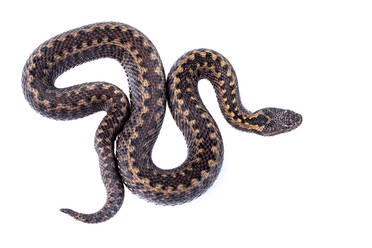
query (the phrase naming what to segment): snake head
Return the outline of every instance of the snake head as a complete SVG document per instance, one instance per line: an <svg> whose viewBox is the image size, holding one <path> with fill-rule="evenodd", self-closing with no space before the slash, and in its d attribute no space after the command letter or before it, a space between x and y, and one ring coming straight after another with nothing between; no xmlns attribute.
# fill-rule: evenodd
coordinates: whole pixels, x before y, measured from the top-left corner
<svg viewBox="0 0 372 248"><path fill-rule="evenodd" d="M290 131L298 127L302 122L302 117L301 115L290 110L286 110L277 108L265 108L256 112L257 114L262 115L266 118L265 123L262 129L259 133L264 136L270 136Z"/></svg>

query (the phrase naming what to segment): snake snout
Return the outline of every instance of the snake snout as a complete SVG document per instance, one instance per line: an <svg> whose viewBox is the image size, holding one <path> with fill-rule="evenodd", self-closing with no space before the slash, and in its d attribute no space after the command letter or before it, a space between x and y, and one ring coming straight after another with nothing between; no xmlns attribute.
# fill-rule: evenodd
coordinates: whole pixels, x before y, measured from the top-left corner
<svg viewBox="0 0 372 248"><path fill-rule="evenodd" d="M283 124L283 125L288 127L291 128L291 127L294 128L298 126L302 123L302 117L300 114L296 113L295 112L290 110L287 110L283 112L279 119Z"/></svg>

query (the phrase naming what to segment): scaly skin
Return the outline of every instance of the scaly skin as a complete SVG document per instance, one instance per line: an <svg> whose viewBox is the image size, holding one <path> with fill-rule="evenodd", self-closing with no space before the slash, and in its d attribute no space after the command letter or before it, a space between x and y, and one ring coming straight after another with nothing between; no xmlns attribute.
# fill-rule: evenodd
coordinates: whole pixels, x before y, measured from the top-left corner
<svg viewBox="0 0 372 248"><path fill-rule="evenodd" d="M108 112L96 131L95 145L99 158L102 178L107 192L107 201L101 210L92 214L82 214L69 209L60 209L78 220L88 223L96 223L104 221L114 216L121 206L124 198L124 184L133 192L150 201L161 204L180 204L198 197L212 185L220 170L223 158L223 145L220 132L215 122L201 101L197 88L198 80L205 78L211 82L215 90L220 107L225 118L233 126L241 130L268 136L290 131L300 125L302 117L292 111L275 108L266 108L252 113L246 110L240 102L237 78L231 64L219 53L206 49L193 50L182 56L172 68L166 81L161 60L153 44L142 33L130 26L118 23L98 23L72 30L50 39L36 49L25 65L22 80L24 94L32 107L46 117L63 120L82 118L98 111ZM60 89L53 86L57 77L74 66L103 57L113 58L121 63L128 77L130 94L130 104L124 93L116 86L103 82L88 83ZM186 140L188 151L187 159L179 166L169 170L160 169L152 162L151 153L163 122L166 102L168 102L171 113ZM114 151L115 139L117 147L116 155Z"/></svg>

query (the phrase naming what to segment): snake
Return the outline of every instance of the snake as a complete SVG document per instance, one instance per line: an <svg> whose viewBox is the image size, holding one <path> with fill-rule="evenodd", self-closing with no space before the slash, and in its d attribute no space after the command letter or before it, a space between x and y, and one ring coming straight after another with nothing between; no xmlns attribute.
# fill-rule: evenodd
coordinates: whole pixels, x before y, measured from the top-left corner
<svg viewBox="0 0 372 248"><path fill-rule="evenodd" d="M157 204L166 205L175 205L188 202L200 196L213 184L221 169L224 151L222 137L217 124L203 103L198 91L198 82L202 79L207 79L213 86L220 109L227 122L237 129L265 136L271 136L293 130L301 124L302 116L294 111L270 107L251 112L244 108L240 99L237 76L230 62L222 54L210 49L197 49L187 52L177 60L166 77L161 59L154 45L145 35L135 28L125 24L113 22L103 22L83 26L60 34L46 41L36 48L27 60L22 73L22 90L31 107L44 116L58 120L69 120L81 118L100 111L106 112L95 133L95 149L98 155L101 175L106 191L106 200L103 207L96 212L87 214L64 208L60 210L79 221L87 223L100 223L113 217L121 208L124 198L124 186L140 197ZM76 66L101 58L110 58L116 60L122 65L127 77L129 88L129 100L122 89L113 84L101 81L84 83L64 88L55 87L55 80L64 72ZM181 131L187 144L187 157L182 164L171 169L163 169L156 166L152 159L152 151L162 126L167 104L174 120Z"/></svg>

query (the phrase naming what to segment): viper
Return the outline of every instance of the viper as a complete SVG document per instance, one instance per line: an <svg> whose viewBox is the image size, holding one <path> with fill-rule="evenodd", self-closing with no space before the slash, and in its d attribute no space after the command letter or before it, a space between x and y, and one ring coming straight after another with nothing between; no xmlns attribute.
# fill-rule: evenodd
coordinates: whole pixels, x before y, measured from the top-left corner
<svg viewBox="0 0 372 248"><path fill-rule="evenodd" d="M220 171L223 159L223 144L221 134L214 120L203 103L198 92L198 82L202 79L208 79L213 86L224 118L235 128L265 136L269 136L290 131L299 126L302 121L301 115L289 110L274 108L264 108L252 113L245 109L240 100L237 77L232 66L226 58L217 52L209 49L198 49L188 52L178 59L166 77L160 57L152 42L143 34L131 26L119 23L108 22L88 25L58 35L41 44L31 55L25 64L22 76L22 86L25 97L32 107L44 116L60 120L68 120L81 118L99 111L106 111L106 115L99 125L95 135L95 148L98 155L101 174L107 193L107 200L100 210L91 214L84 214L68 209L61 209L61 211L83 222L90 223L97 223L107 220L116 214L121 207L124 197L124 185L132 192L154 203L175 205L187 202L199 196L212 185ZM115 59L120 62L126 73L129 84L129 99L119 87L106 82L91 82L64 88L57 88L54 84L57 77L66 71L83 63L105 57ZM154 164L151 157L152 151L162 125L167 104L178 127L182 132L187 144L187 158L182 164L172 169L161 169Z"/></svg>

